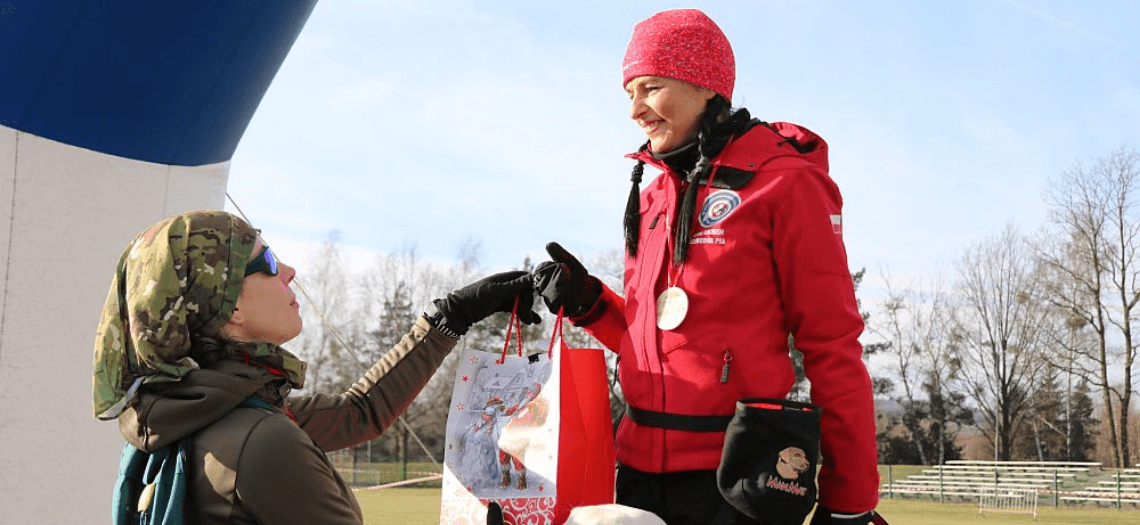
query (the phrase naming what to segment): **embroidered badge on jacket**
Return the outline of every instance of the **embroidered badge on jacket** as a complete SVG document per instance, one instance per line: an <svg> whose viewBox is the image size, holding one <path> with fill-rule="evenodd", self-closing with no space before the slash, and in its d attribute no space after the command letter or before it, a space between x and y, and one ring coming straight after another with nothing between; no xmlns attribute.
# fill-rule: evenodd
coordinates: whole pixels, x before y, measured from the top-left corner
<svg viewBox="0 0 1140 525"><path fill-rule="evenodd" d="M834 214L830 216L830 220L834 234L842 234L842 215Z"/></svg>
<svg viewBox="0 0 1140 525"><path fill-rule="evenodd" d="M736 192L729 190L719 190L708 195L702 207L698 220L699 224L704 228L708 228L718 223L728 217L737 207L741 203L741 198Z"/></svg>

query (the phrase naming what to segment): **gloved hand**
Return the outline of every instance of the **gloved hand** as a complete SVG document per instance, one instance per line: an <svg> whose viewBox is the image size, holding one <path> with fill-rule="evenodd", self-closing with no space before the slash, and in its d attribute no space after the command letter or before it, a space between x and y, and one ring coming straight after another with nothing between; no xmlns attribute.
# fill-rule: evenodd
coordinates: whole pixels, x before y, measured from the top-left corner
<svg viewBox="0 0 1140 525"><path fill-rule="evenodd" d="M480 321L496 312L512 312L517 297L519 318L525 324L539 324L542 318L532 310L534 298L532 276L526 271L510 271L491 275L448 294L443 298L435 300L432 304L438 312L426 312L429 321L438 329L448 335L449 330L458 336L465 334L471 325Z"/></svg>
<svg viewBox="0 0 1140 525"><path fill-rule="evenodd" d="M599 299L602 289L601 281L590 275L579 261L556 242L551 242L546 245L546 250L553 260L540 263L532 273L535 288L542 297L551 313L557 314L560 307L564 309L566 315L573 317L585 315Z"/></svg>
<svg viewBox="0 0 1140 525"><path fill-rule="evenodd" d="M867 525L877 516L874 510L861 513L848 513L833 511L821 505L817 505L812 519L809 525Z"/></svg>
<svg viewBox="0 0 1140 525"><path fill-rule="evenodd" d="M504 518L501 506L497 502L491 501L488 505L488 510L486 524L489 525L504 525Z"/></svg>

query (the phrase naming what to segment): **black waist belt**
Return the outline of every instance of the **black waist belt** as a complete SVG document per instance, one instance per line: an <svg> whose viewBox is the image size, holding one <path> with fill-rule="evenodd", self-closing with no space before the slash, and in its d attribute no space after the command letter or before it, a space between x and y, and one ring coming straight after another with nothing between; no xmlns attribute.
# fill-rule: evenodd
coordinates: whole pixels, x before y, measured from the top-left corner
<svg viewBox="0 0 1140 525"><path fill-rule="evenodd" d="M625 414L630 419L640 425L676 430L699 432L724 432L734 416L729 415L721 416L701 416L676 414L639 409L626 404Z"/></svg>

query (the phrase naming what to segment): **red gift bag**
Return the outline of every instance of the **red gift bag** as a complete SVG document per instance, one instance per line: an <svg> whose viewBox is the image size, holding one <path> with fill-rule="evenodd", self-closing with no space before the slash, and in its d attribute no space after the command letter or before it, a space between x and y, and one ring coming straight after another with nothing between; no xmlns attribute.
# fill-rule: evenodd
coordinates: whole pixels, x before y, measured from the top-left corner
<svg viewBox="0 0 1140 525"><path fill-rule="evenodd" d="M518 355L508 354L512 330L522 330L517 317L513 315L502 354L468 350L459 359L447 426L443 490L441 500L441 525L485 525L489 507L500 507L506 525L562 525L573 507L613 502L615 463L604 350L569 348L562 339L562 315L556 319L548 351L523 357L521 335L516 332Z"/></svg>

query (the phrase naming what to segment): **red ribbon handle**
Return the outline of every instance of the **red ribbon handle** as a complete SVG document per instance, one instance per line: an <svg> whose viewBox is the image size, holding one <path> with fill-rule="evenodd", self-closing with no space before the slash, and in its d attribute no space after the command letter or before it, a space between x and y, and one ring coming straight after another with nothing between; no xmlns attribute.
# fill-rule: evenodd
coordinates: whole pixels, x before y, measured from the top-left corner
<svg viewBox="0 0 1140 525"><path fill-rule="evenodd" d="M555 321L549 346L548 351L548 358L553 360L553 355L555 340L560 340L563 334L563 326L564 308L560 307L558 314Z"/></svg>
<svg viewBox="0 0 1140 525"><path fill-rule="evenodd" d="M500 359L496 360L496 364L502 365L505 361L511 341L512 330L516 336L517 346L517 355L522 358L523 354L522 327L521 318L518 316L519 298L516 297L508 325L504 347L502 354Z"/></svg>

